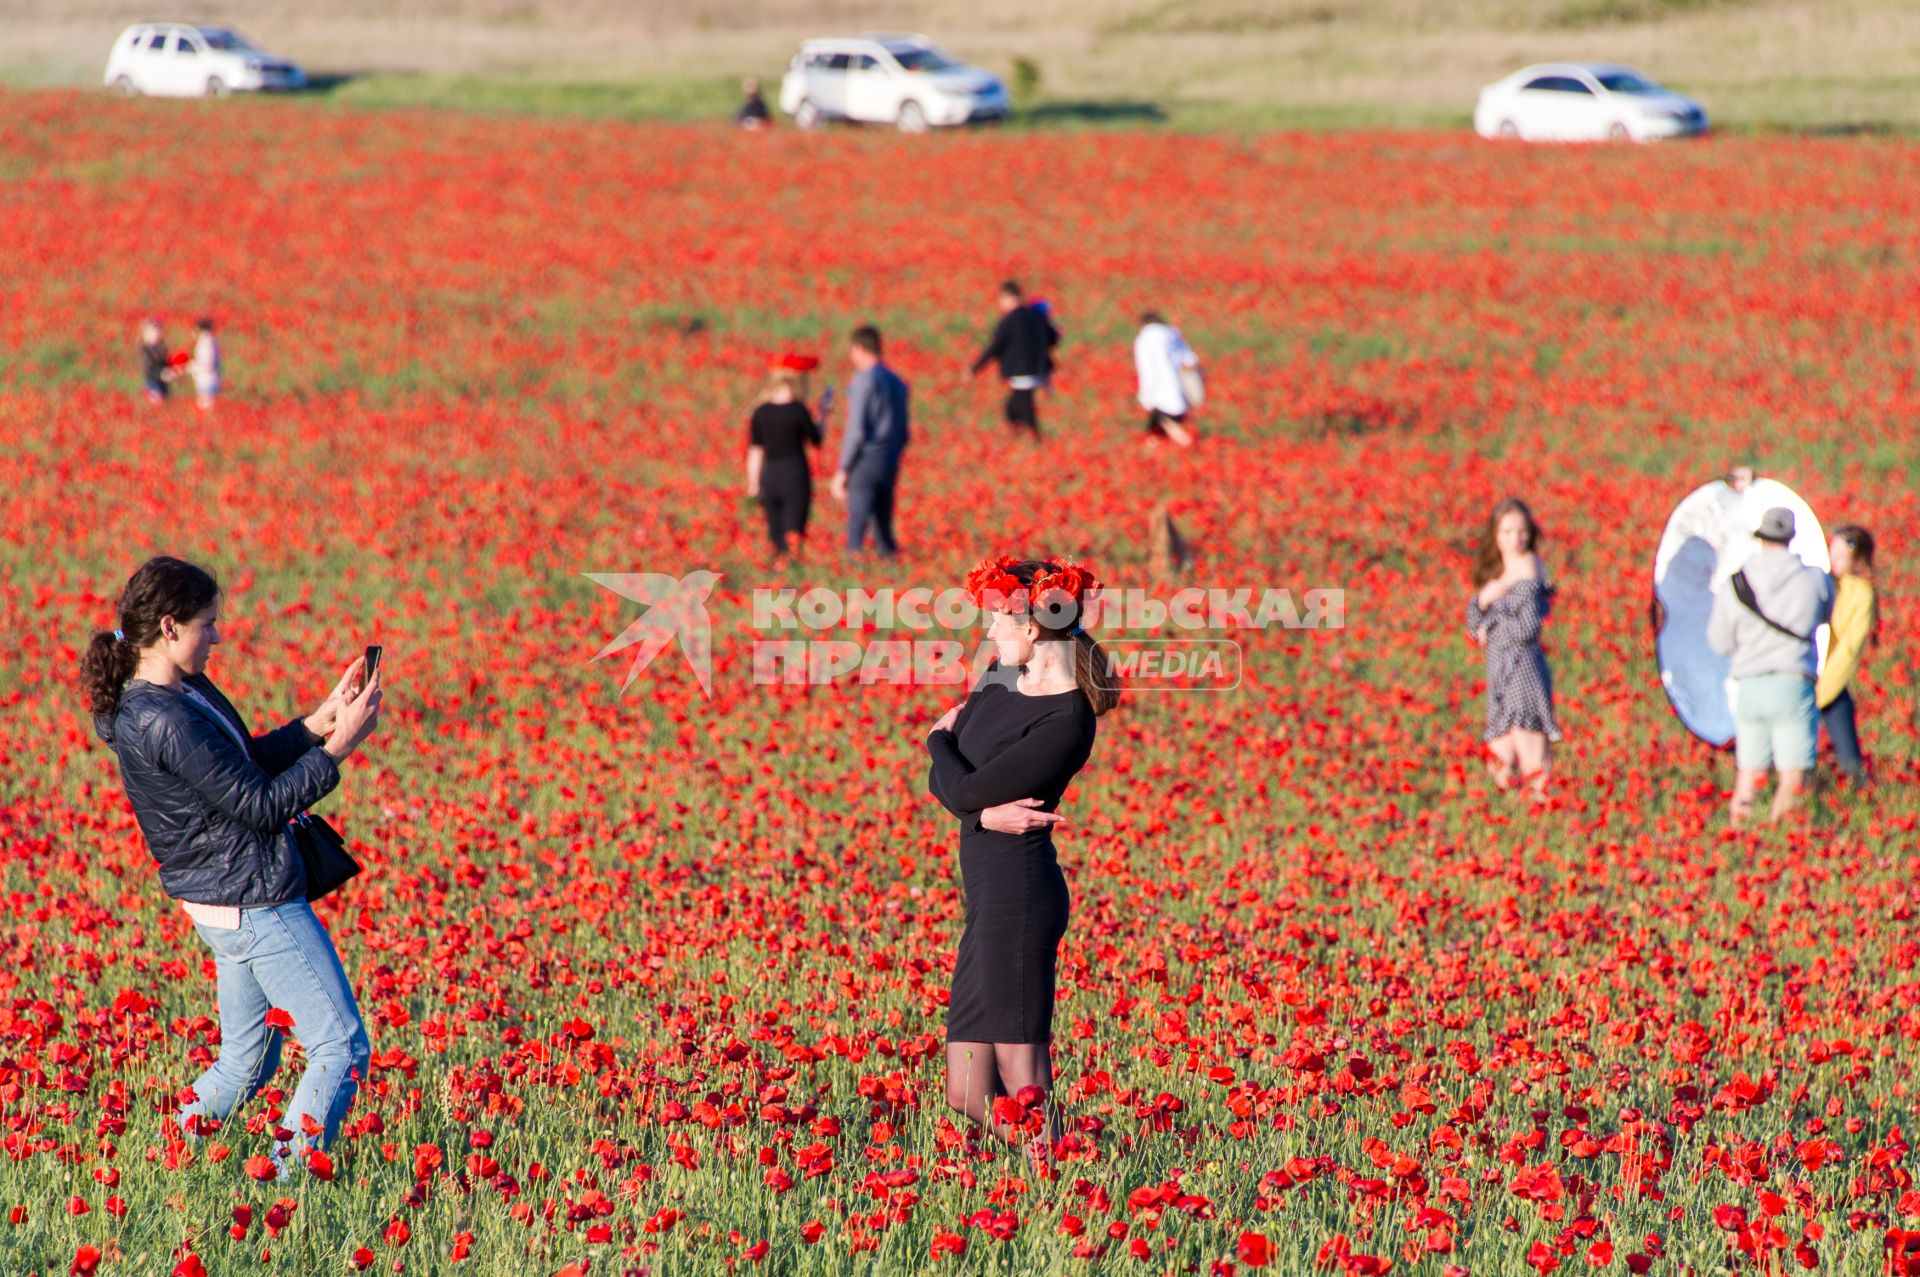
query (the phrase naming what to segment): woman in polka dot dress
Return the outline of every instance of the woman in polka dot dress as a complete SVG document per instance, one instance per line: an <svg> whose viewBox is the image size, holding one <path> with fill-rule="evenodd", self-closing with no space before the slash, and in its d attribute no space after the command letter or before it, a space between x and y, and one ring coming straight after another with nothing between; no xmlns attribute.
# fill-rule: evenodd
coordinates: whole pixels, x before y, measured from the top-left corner
<svg viewBox="0 0 1920 1277"><path fill-rule="evenodd" d="M1563 738L1553 713L1551 675L1539 640L1541 627L1550 610L1553 589L1537 553L1539 528L1526 504L1510 497L1496 505L1483 534L1475 569L1475 592L1467 604L1467 629L1472 639L1486 648L1486 716L1484 738L1492 755L1487 764L1496 785L1505 790L1525 783L1534 802L1544 801L1550 761L1550 743Z"/></svg>

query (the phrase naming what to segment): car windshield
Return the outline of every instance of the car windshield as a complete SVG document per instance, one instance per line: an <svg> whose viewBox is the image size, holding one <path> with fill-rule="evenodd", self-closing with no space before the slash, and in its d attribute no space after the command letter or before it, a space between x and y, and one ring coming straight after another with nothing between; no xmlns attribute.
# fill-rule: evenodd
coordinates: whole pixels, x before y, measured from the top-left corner
<svg viewBox="0 0 1920 1277"><path fill-rule="evenodd" d="M202 38L209 48L219 51L244 53L260 51L238 33L224 29L202 28L200 32Z"/></svg>
<svg viewBox="0 0 1920 1277"><path fill-rule="evenodd" d="M938 50L925 46L910 46L896 47L890 46L888 50L903 68L909 71L932 72L956 68L963 65Z"/></svg>
<svg viewBox="0 0 1920 1277"><path fill-rule="evenodd" d="M1659 86L1632 72L1621 71L1600 74L1595 77L1600 85L1609 92L1642 95L1652 95L1664 92Z"/></svg>

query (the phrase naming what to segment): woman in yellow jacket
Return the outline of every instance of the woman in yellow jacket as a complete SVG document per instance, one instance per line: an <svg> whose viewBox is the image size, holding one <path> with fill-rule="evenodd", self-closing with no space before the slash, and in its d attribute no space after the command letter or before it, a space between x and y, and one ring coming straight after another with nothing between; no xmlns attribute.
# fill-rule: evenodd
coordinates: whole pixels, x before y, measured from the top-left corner
<svg viewBox="0 0 1920 1277"><path fill-rule="evenodd" d="M1830 545L1831 568L1836 584L1826 662L1817 682L1815 698L1837 762L1856 785L1870 785L1860 749L1849 685L1858 669L1861 654L1877 629L1877 607L1872 583L1873 537L1864 529L1850 524L1834 528Z"/></svg>

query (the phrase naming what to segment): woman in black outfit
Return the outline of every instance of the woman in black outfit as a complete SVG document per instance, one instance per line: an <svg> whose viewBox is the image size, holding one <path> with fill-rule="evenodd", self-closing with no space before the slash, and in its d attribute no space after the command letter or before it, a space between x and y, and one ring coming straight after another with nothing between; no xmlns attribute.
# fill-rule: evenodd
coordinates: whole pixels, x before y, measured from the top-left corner
<svg viewBox="0 0 1920 1277"><path fill-rule="evenodd" d="M806 447L819 448L823 441L823 428L804 402L804 384L797 369L782 367L774 369L751 417L747 470L748 493L758 497L764 509L776 563L798 550L804 538L811 503L812 481Z"/></svg>
<svg viewBox="0 0 1920 1277"><path fill-rule="evenodd" d="M1098 587L1090 572L1065 562L1002 559L981 564L968 578L969 591L995 614L989 634L999 653L963 704L947 711L927 737L930 792L959 819L965 910L947 1017L947 1103L1041 1161L1060 1137L1059 1117L1046 1102L1052 1088L1050 1049L1058 948L1069 917L1069 897L1050 833L1062 794L1092 753L1096 717L1117 705L1118 690L1097 644L1077 622L1086 591ZM1043 1109L1046 1130L1029 1140L1025 1112ZM1015 1113L994 1112L1000 1096L1019 1101Z"/></svg>

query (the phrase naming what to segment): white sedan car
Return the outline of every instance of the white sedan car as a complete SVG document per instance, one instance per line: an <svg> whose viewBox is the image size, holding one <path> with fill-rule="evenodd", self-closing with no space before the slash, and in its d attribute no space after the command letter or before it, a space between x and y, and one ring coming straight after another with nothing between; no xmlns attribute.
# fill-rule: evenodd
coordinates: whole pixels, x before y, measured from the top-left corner
<svg viewBox="0 0 1920 1277"><path fill-rule="evenodd" d="M230 92L303 88L308 80L300 67L262 51L230 29L179 23L145 23L129 28L116 40L105 72L104 83L125 93L161 96L222 96Z"/></svg>
<svg viewBox="0 0 1920 1277"><path fill-rule="evenodd" d="M1571 141L1580 140L1649 141L1704 132L1708 126L1706 113L1697 102L1665 88L1628 67L1601 63L1562 63L1531 66L1482 89L1474 114L1475 131L1481 136L1540 141Z"/></svg>
<svg viewBox="0 0 1920 1277"><path fill-rule="evenodd" d="M834 119L895 125L904 131L919 132L931 126L964 124L976 120L1005 119L1010 109L1008 93L997 76L954 59L919 35L875 35L858 37L808 40L792 60L780 86L780 107L803 129Z"/></svg>

